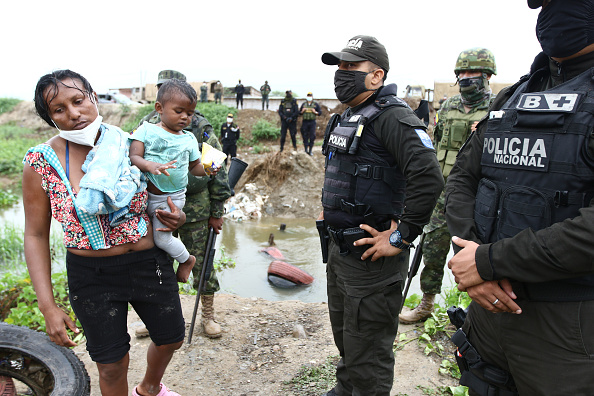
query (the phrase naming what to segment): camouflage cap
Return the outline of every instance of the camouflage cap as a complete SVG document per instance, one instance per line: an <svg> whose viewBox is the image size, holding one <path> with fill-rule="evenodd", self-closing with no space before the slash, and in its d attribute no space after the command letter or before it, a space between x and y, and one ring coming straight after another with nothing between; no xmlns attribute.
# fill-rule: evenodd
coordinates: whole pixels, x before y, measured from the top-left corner
<svg viewBox="0 0 594 396"><path fill-rule="evenodd" d="M163 84L166 81L174 78L182 81L186 81L186 76L180 72L173 70L163 70L159 72L158 77L157 85Z"/></svg>
<svg viewBox="0 0 594 396"><path fill-rule="evenodd" d="M495 58L492 52L485 48L478 47L462 51L459 55L457 59L454 71L456 75L460 72L466 70L471 70L480 71L496 75L496 67Z"/></svg>

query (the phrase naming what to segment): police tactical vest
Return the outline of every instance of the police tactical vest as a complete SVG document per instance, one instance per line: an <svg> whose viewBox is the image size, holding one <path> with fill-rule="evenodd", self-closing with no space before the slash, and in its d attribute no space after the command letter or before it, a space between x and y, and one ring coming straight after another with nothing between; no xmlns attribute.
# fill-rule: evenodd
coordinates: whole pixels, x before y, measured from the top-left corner
<svg viewBox="0 0 594 396"><path fill-rule="evenodd" d="M283 110L286 116L290 116L291 115L293 111L293 107L294 99L290 99L292 100L290 101L283 100L282 104L283 108Z"/></svg>
<svg viewBox="0 0 594 396"><path fill-rule="evenodd" d="M454 106L450 108L444 108L445 112L443 110L439 113L441 116L437 123L443 120L443 130L441 138L437 146L437 158L441 167L443 176L447 178L455 162L457 154L459 150L470 134L472 124L482 119L487 113L491 100L487 100L477 106L475 111L465 113ZM452 100L452 105L456 105L455 96ZM458 100L458 104L462 103Z"/></svg>
<svg viewBox="0 0 594 396"><path fill-rule="evenodd" d="M303 114L303 119L304 121L308 121L315 120L316 118L316 114L312 111L308 111L306 110ZM313 110L315 110L315 107L316 105L314 101L312 101L310 105L308 102L305 102L304 104L304 108L309 108Z"/></svg>
<svg viewBox="0 0 594 396"><path fill-rule="evenodd" d="M350 109L343 113L337 126L331 127L326 131L325 144L323 148L326 158L326 170L322 198L322 203L325 210L342 210L350 214L362 216L371 213L375 215L390 215L397 218L402 214L405 195L406 180L398 166L391 166L383 157L369 149L369 143L378 140L374 133L371 133L371 124L383 111L392 106L407 106L405 102L393 95L381 97L371 104L362 108L353 114Z"/></svg>
<svg viewBox="0 0 594 396"><path fill-rule="evenodd" d="M483 177L479 182L475 205L475 222L479 238L486 243L513 236L527 228L536 231L579 214L578 210L588 205L594 194L594 160L588 152L588 144L594 123L594 98L588 94L594 89L594 67L569 81L544 92L526 92L530 82L540 77L547 71L536 72L529 81L522 83L500 110L490 112L483 148L481 163ZM594 286L594 275L563 281L546 283L549 289L565 284Z"/></svg>

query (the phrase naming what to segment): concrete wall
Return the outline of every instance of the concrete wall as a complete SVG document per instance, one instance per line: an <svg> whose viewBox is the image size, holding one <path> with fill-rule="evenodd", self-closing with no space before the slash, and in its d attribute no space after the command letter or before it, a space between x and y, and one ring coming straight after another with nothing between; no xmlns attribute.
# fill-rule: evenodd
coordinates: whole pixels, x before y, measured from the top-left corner
<svg viewBox="0 0 594 396"><path fill-rule="evenodd" d="M262 110L262 102L260 97L255 98L251 97L244 97L243 102L243 109L255 109ZM341 103L336 99L318 99L314 98L314 100L320 104L332 109ZM277 111L283 98L278 97L269 98L269 105L268 110ZM235 96L227 96L223 98L223 104L232 107L236 107L236 101ZM299 106L306 100L304 99L297 98L297 102Z"/></svg>

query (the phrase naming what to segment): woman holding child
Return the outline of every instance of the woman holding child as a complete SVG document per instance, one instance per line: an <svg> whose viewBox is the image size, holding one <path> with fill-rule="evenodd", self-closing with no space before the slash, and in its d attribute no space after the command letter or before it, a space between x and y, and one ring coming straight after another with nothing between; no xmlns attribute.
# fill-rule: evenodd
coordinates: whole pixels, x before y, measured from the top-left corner
<svg viewBox="0 0 594 396"><path fill-rule="evenodd" d="M103 395L128 395L127 375L129 359L130 337L127 331L127 312L129 302L146 325L153 341L147 351L147 366L144 378L133 390L132 395L180 396L165 387L160 381L175 351L182 345L185 329L173 266L165 253L155 246L149 218L146 213L147 201L146 185L138 169L130 165L128 134L113 126L101 123L97 105L97 97L90 84L83 76L69 70L61 70L41 77L36 87L35 104L38 115L61 133L29 150L24 159L23 182L23 196L25 212L25 253L28 269L37 294L39 307L45 318L48 336L57 344L69 347L76 345L67 335L66 326L75 332L80 332L67 314L59 308L54 300L51 281L51 256L49 246L51 216L62 224L67 255L66 260L71 305L85 332L88 352L98 368L100 389ZM185 215L169 201L170 210L157 210L157 216L164 226L163 231L172 231L185 222Z"/></svg>

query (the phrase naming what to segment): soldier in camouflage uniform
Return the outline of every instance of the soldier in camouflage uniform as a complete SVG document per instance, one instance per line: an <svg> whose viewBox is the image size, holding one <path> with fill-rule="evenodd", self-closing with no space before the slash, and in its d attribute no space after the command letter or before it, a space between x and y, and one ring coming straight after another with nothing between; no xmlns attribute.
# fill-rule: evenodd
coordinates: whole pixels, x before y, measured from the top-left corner
<svg viewBox="0 0 594 396"><path fill-rule="evenodd" d="M269 106L269 95L271 91L271 88L266 79L264 86L263 84L260 88L260 90L262 97L262 111L266 105L266 110L268 110Z"/></svg>
<svg viewBox="0 0 594 396"><path fill-rule="evenodd" d="M442 105L435 118L434 133L434 139L437 150L437 156L445 180L454 165L457 153L472 131L474 131L479 120L488 114L488 109L494 97L489 86L490 75L496 74L496 66L494 56L487 48L474 48L460 52L454 69L460 89L460 94L447 99ZM420 282L423 296L419 305L414 310L403 310L399 317L401 323L413 323L427 319L433 311L435 295L440 293L444 272L444 267L450 247L451 238L446 224L444 211L445 201L444 189L441 194L433 211L429 224L425 226L424 231L426 235L423 247L423 257L424 267L421 273Z"/></svg>
<svg viewBox="0 0 594 396"><path fill-rule="evenodd" d="M223 87L221 82L219 81L217 81L214 88L214 98L215 104L221 104Z"/></svg>
<svg viewBox="0 0 594 396"><path fill-rule="evenodd" d="M200 102L204 103L208 102L207 96L208 92L208 89L206 81L204 81L202 86L200 88Z"/></svg>
<svg viewBox="0 0 594 396"><path fill-rule="evenodd" d="M231 192L225 167L224 165L214 178L208 176L200 177L189 175L184 211L186 215L186 223L177 230L180 238L186 247L196 258L196 264L192 270L194 278L193 287L197 289L205 253L207 240L210 226L218 234L223 227L224 201L231 196ZM222 334L221 328L214 318L214 294L221 289L215 271L211 271L210 278L206 280L201 293L202 311L202 327L205 335L211 338L219 338ZM216 149L221 150L220 144L211 124L196 110L191 123L185 130L191 131L198 141L200 151L204 141ZM157 88L168 79L175 78L186 81L186 77L181 73L171 70L166 70L159 73ZM141 120L139 125L146 121L152 123L160 122L160 115L155 110ZM137 329L136 335L141 336L149 334L143 329Z"/></svg>

